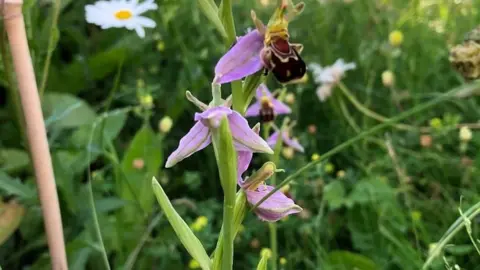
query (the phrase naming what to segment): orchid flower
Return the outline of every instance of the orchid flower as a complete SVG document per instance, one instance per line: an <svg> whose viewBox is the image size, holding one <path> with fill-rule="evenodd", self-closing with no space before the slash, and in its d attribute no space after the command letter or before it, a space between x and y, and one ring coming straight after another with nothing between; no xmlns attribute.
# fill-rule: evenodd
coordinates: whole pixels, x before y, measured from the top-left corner
<svg viewBox="0 0 480 270"><path fill-rule="evenodd" d="M290 0L286 0L292 7L287 11L288 5L283 4L278 7L266 26L257 18L255 12L252 11L251 15L257 29L249 32L244 36L237 38L237 42L232 47L219 61L215 67L215 74L214 83L223 84L238 80L253 74L265 68L267 71L271 71L281 83L286 83L300 79L304 76L306 69L305 64L299 55L304 47L300 44L294 44L289 42L288 23L293 17L300 14L304 7L304 2L294 5Z"/></svg>
<svg viewBox="0 0 480 270"><path fill-rule="evenodd" d="M211 130L218 128L223 117L227 117L236 149L240 151L244 151L259 152L273 154L273 151L263 139L249 127L247 120L237 112L230 109L230 100L225 101L222 105L218 106L208 105L204 104L187 91L187 99L196 105L203 112L199 113L195 113L194 119L196 123L180 141L178 147L168 158L165 166L168 168L173 166L182 160L203 149L211 144Z"/></svg>
<svg viewBox="0 0 480 270"><path fill-rule="evenodd" d="M267 102L272 104L274 114L277 115L283 114L287 114L291 113L291 109L287 105L273 97L273 96L266 86L264 84L260 84L256 91L256 97L257 101L248 108L244 116L248 117L259 116L262 105Z"/></svg>
<svg viewBox="0 0 480 270"><path fill-rule="evenodd" d="M265 163L260 170L250 177L242 179L242 174L247 170L252 159L253 153L250 151L238 151L238 184L244 191L250 205L255 205L269 193L275 187L264 184L264 181L274 174L276 170L275 164L271 162ZM289 215L301 212L302 208L280 191L274 193L257 207L254 211L260 219L269 222L275 222Z"/></svg>
<svg viewBox="0 0 480 270"><path fill-rule="evenodd" d="M268 138L267 137L267 142L273 149L275 146L279 138L280 134L282 134L282 142L287 146L299 152L303 153L304 151L304 147L299 143L297 138L292 138L291 135L291 131L296 124L294 121L293 123L286 127L276 131Z"/></svg>
<svg viewBox="0 0 480 270"><path fill-rule="evenodd" d="M318 64L314 63L310 63L309 67L312 71L314 77L314 81L318 84L320 84L317 89L317 95L322 102L326 100L332 94L332 90L340 81L345 75L346 71L356 69L356 64L352 62L350 63L345 63L343 59L338 59L332 66L322 67Z"/></svg>

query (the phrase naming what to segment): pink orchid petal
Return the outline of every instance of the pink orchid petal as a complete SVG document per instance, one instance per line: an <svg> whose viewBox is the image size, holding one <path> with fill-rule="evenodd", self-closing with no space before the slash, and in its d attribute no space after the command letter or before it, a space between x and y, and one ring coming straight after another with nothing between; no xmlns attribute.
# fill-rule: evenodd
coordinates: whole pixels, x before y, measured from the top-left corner
<svg viewBox="0 0 480 270"><path fill-rule="evenodd" d="M258 217L262 220L269 222L274 222L279 220L291 214L302 212L302 208L300 206L296 205L294 201L281 192L278 191L274 193L254 210ZM259 187L256 191L249 190L245 190L248 202L252 205L255 205L272 190L275 189L271 186L265 185Z"/></svg>
<svg viewBox="0 0 480 270"><path fill-rule="evenodd" d="M227 83L232 81L239 80L256 72L263 68L260 58L260 52L264 46L264 36L257 31L259 30L255 30L248 33L237 41L237 43L220 59L215 68L215 82L220 84Z"/></svg>
<svg viewBox="0 0 480 270"><path fill-rule="evenodd" d="M231 114L232 110L226 107L222 106L218 106L216 107L212 107L201 113L195 113L194 121L203 121L204 124L214 128L218 127L222 118Z"/></svg>
<svg viewBox="0 0 480 270"><path fill-rule="evenodd" d="M283 142L287 145L298 151L303 153L304 151L304 147L299 143L297 139L292 139L289 137L287 132L284 132L282 138L283 136Z"/></svg>
<svg viewBox="0 0 480 270"><path fill-rule="evenodd" d="M253 152L249 151L238 151L237 154L238 158L237 162L238 170L237 175L238 173L238 181L237 179L238 185L240 185L241 186L243 182L241 175L246 172L248 168L253 156Z"/></svg>
<svg viewBox="0 0 480 270"><path fill-rule="evenodd" d="M261 105L258 101L253 104L246 110L245 115L247 117L254 117L259 115L260 113Z"/></svg>
<svg viewBox="0 0 480 270"><path fill-rule="evenodd" d="M267 142L270 147L274 148L278 140L279 131L275 131L268 139L267 137Z"/></svg>
<svg viewBox="0 0 480 270"><path fill-rule="evenodd" d="M229 123L233 138L237 143L246 147L253 152L260 152L264 153L273 154L273 150L269 146L263 139L250 128L246 119L236 111L232 111L232 114L228 116Z"/></svg>
<svg viewBox="0 0 480 270"><path fill-rule="evenodd" d="M273 105L274 111L277 115L284 114L290 114L291 112L291 110L287 105L276 99L272 99L271 101Z"/></svg>
<svg viewBox="0 0 480 270"><path fill-rule="evenodd" d="M211 143L211 139L210 132L209 128L200 121L198 121L180 141L178 147L168 158L165 167L169 168L173 166L182 160L190 156L194 153L203 149Z"/></svg>

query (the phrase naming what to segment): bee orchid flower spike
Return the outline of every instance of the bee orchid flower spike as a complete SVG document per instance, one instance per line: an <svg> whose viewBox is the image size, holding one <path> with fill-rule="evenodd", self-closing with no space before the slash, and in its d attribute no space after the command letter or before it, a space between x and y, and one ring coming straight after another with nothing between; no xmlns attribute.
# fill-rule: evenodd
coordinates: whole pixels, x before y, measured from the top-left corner
<svg viewBox="0 0 480 270"><path fill-rule="evenodd" d="M272 72L277 80L284 84L295 82L303 78L306 71L306 65L299 55L303 49L303 45L290 43L290 37L288 31L288 24L294 17L302 12L304 8L304 2L295 5L289 0L283 0L280 6L276 9L269 22L266 26L258 19L254 11L250 12L257 29L251 31L244 36L237 38L236 44L220 59L215 68L215 76L214 83L222 84L238 80L264 69L266 73Z"/></svg>

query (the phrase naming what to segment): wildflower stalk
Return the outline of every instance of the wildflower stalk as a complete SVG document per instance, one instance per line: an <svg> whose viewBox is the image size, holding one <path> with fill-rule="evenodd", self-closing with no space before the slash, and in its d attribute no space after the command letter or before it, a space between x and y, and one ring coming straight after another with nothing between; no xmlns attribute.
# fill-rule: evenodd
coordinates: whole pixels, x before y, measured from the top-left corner
<svg viewBox="0 0 480 270"><path fill-rule="evenodd" d="M57 24L60 11L61 4L61 0L55 0L53 6L53 12L51 29L50 30L48 43L47 48L47 54L45 59L42 77L39 92L40 97L42 97L45 90L48 78L50 64L55 45L58 40L58 33Z"/></svg>
<svg viewBox="0 0 480 270"><path fill-rule="evenodd" d="M223 188L224 194L223 225L223 243L222 270L232 269L233 265L234 217L234 213L237 179L237 155L233 144L233 140L228 121L225 116L221 121L219 127L212 130L212 141L220 177L220 180ZM219 85L214 84L212 87L212 92L214 104L221 102L221 90Z"/></svg>
<svg viewBox="0 0 480 270"><path fill-rule="evenodd" d="M319 163L325 160L360 141L376 133L396 124L398 122L418 113L425 111L438 104L449 100L461 91L468 91L480 87L480 80L474 83L455 88L441 95L436 98L415 107L396 116L388 119L384 122L369 129L346 141L322 155L318 160L310 162L296 171L285 179L256 204L251 210L252 211L256 208L272 195L293 180L309 170Z"/></svg>
<svg viewBox="0 0 480 270"><path fill-rule="evenodd" d="M381 122L385 122L389 120L389 118L383 116L369 109L361 104L353 95L348 89L341 81L337 84L342 92L353 105L361 112L365 115L371 118ZM418 130L419 128L413 126L400 123L393 125L393 126L398 129L403 130Z"/></svg>
<svg viewBox="0 0 480 270"><path fill-rule="evenodd" d="M234 233L233 237L235 237L239 230L244 218L246 211L246 206L247 206L245 193L241 189L236 195L236 199L234 211L234 229L233 233ZM224 238L224 230L222 226L213 256L214 256L213 260L212 269L214 270L218 270L222 269L223 244Z"/></svg>
<svg viewBox="0 0 480 270"><path fill-rule="evenodd" d="M270 241L270 248L272 252L271 256L272 262L272 270L277 270L278 265L277 260L278 256L277 231L277 227L276 223L269 223ZM279 163L280 155L282 149L283 141L283 136L279 134L274 150L274 154L271 160L274 164L278 164ZM276 174L273 174L273 175L270 180L273 187L276 185ZM280 134L283 134L283 131L286 126L286 122L284 122L281 127Z"/></svg>

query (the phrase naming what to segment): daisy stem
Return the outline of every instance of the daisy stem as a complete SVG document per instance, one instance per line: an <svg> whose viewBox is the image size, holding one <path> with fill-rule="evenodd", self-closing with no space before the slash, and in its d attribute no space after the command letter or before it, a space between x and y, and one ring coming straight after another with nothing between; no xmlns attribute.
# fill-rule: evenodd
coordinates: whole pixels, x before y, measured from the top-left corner
<svg viewBox="0 0 480 270"><path fill-rule="evenodd" d="M60 11L61 0L55 0L53 4L53 9L52 22L50 30L48 43L47 48L47 54L44 62L44 66L42 76L39 92L40 97L42 97L45 90L48 78L50 64L55 45L58 40L58 31L57 24Z"/></svg>
<svg viewBox="0 0 480 270"><path fill-rule="evenodd" d="M251 208L252 211L266 200L272 195L290 182L318 164L358 142L366 138L391 126L393 126L398 122L418 113L425 111L438 104L449 100L455 96L458 92L471 90L480 87L480 80L474 83L455 88L441 95L436 98L422 104L416 106L411 109L396 116L388 119L384 122L371 128L344 142L322 155L318 160L308 163L286 178L278 185L260 200L256 205Z"/></svg>

